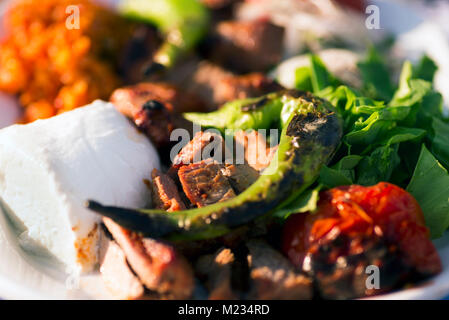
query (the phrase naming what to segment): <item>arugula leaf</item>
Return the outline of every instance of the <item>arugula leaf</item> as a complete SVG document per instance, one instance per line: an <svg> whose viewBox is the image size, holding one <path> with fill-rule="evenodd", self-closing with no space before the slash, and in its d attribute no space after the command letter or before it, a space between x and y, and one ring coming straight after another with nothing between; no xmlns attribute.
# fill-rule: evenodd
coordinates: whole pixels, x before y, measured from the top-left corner
<svg viewBox="0 0 449 320"><path fill-rule="evenodd" d="M314 188L310 188L305 191L294 201L283 208L276 210L273 214L274 217L286 219L290 215L294 213L314 212L316 210L319 199L319 192L322 190L323 186L319 185Z"/></svg>
<svg viewBox="0 0 449 320"><path fill-rule="evenodd" d="M387 134L383 139L379 141L380 144L385 145L390 145L404 142L413 140L417 140L423 138L427 133L427 131L422 129L417 128L397 127L387 133Z"/></svg>
<svg viewBox="0 0 449 320"><path fill-rule="evenodd" d="M344 173L336 169L327 167L328 166L323 166L320 172L319 183L328 188L333 188L339 186L346 185L350 185L353 183L352 179L348 178Z"/></svg>
<svg viewBox="0 0 449 320"><path fill-rule="evenodd" d="M377 99L381 99L385 101L389 101L393 96L394 92L394 88L391 80L389 71L387 67L375 49L371 48L369 51L367 58L363 61L358 63L358 65L362 78L364 85L364 91L368 96L373 97Z"/></svg>
<svg viewBox="0 0 449 320"><path fill-rule="evenodd" d="M423 143L419 158L413 176L407 189L416 199L422 208L424 215L426 224L430 231L430 234L433 239L440 237L449 226L449 175L447 171L429 151Z"/></svg>
<svg viewBox="0 0 449 320"><path fill-rule="evenodd" d="M317 93L331 86L338 86L339 82L327 69L325 65L319 56L315 55L310 55L310 61L311 79L313 90L316 94Z"/></svg>
<svg viewBox="0 0 449 320"><path fill-rule="evenodd" d="M442 164L447 168L449 168L449 125L441 120L433 116L432 123L432 127L434 132L433 137L431 140L431 151Z"/></svg>
<svg viewBox="0 0 449 320"><path fill-rule="evenodd" d="M384 146L376 148L370 155L363 158L358 166L356 171L358 176L357 181L358 184L368 186L376 184L381 181L389 181L394 170L400 162L400 159L398 153L399 144L396 144L392 146Z"/></svg>
<svg viewBox="0 0 449 320"><path fill-rule="evenodd" d="M413 77L415 78L424 80L429 82L433 82L435 74L438 69L437 65L435 63L431 58L426 55L424 55L421 59L418 65L413 68Z"/></svg>
<svg viewBox="0 0 449 320"><path fill-rule="evenodd" d="M388 107L372 113L370 117L366 120L358 121L354 124L354 130L350 132L345 136L345 140L348 144L355 145L361 145L368 146L372 144L377 140L385 135L389 131L396 127L396 122L406 118L410 111L409 107L397 106L399 107Z"/></svg>

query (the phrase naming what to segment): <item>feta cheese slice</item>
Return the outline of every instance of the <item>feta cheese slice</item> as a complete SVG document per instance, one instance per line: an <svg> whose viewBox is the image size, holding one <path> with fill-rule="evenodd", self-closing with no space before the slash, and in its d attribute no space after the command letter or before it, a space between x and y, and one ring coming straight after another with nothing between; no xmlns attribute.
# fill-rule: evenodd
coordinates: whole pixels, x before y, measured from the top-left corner
<svg viewBox="0 0 449 320"><path fill-rule="evenodd" d="M12 212L24 225L30 238L46 248L72 272L86 272L92 270L98 259L99 228L100 216L84 208L85 200L92 199L111 205L134 207L143 207L149 204L151 197L143 180L149 177L153 168L159 168L159 159L156 150L146 137L139 133L131 123L110 104L102 101L96 101L90 105L65 113L47 120L41 120L25 125L14 125L0 130L0 196Z"/></svg>

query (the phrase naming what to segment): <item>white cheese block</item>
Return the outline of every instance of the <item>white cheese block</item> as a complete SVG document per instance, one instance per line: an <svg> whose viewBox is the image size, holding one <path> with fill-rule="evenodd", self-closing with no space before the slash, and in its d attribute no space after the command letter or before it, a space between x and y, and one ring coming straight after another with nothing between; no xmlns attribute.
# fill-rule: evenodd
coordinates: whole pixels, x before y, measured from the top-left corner
<svg viewBox="0 0 449 320"><path fill-rule="evenodd" d="M13 213L24 225L30 238L46 248L59 260L65 264L69 272L84 272L92 270L98 259L99 228L100 216L84 208L85 200L92 199L110 205L133 207L142 207L148 205L151 198L143 179L149 179L152 168L159 168L159 160L156 150L146 137L137 131L133 125L109 103L96 101L90 105L71 111L47 120L41 120L25 125L14 125L0 130L0 196Z"/></svg>

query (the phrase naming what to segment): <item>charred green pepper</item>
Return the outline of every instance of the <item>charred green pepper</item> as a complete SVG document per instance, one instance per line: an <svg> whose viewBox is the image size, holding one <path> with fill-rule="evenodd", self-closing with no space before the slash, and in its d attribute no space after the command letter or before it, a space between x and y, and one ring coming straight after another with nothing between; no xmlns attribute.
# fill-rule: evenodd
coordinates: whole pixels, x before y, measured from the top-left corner
<svg viewBox="0 0 449 320"><path fill-rule="evenodd" d="M224 106L226 112L220 111L208 114L185 115L189 119L195 118L197 123L219 129L239 127L243 129L269 127L277 123L282 130L278 149L269 166L253 185L239 195L227 201L200 208L168 213L160 210L137 210L103 206L93 201L88 201L88 207L94 211L111 218L124 227L155 238L166 238L172 240L196 240L217 237L229 232L234 228L247 223L270 212L278 206L286 203L295 198L316 180L322 166L328 162L339 144L343 132L340 119L329 102L315 97L310 94L296 91L288 91L271 94L258 99L240 100ZM227 112L235 112L237 115L230 115L224 120L222 116Z"/></svg>
<svg viewBox="0 0 449 320"><path fill-rule="evenodd" d="M197 0L119 0L118 5L119 12L128 17L155 25L161 31L165 38L164 42L153 58L155 63L167 67L171 67L177 59L179 55L193 48L206 32L209 20L208 10Z"/></svg>

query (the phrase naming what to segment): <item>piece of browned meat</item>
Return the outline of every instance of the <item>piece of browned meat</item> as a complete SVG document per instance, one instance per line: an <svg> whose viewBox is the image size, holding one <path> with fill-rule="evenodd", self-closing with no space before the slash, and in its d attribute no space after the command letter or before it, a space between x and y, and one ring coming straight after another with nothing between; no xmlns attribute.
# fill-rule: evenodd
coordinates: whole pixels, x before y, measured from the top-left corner
<svg viewBox="0 0 449 320"><path fill-rule="evenodd" d="M214 99L217 103L221 104L238 99L242 99L254 97L258 97L271 92L275 92L284 88L262 73L251 73L247 75L223 77L218 83L214 91Z"/></svg>
<svg viewBox="0 0 449 320"><path fill-rule="evenodd" d="M145 71L148 67L148 64L152 62L152 58L154 53L160 45L161 41L158 31L153 27L145 24L141 24L136 27L123 49L122 52L119 63L119 70L124 80L128 84L134 84L143 81L145 77Z"/></svg>
<svg viewBox="0 0 449 320"><path fill-rule="evenodd" d="M222 171L223 175L228 178L229 181L235 192L238 194L244 191L256 181L259 177L259 172L247 164L226 164Z"/></svg>
<svg viewBox="0 0 449 320"><path fill-rule="evenodd" d="M313 295L312 281L305 276L295 272L294 267L282 254L265 242L261 240L251 240L246 244L249 250L250 282L251 289L248 295L248 299L277 300L277 299L296 300L311 299Z"/></svg>
<svg viewBox="0 0 449 320"><path fill-rule="evenodd" d="M172 245L156 240L147 238L143 238L137 234L123 228L108 218L103 218L103 222L115 240L123 250L129 264L140 280L147 288L167 298L180 299L186 299L191 297L194 287L194 280L192 268L185 258L176 251Z"/></svg>
<svg viewBox="0 0 449 320"><path fill-rule="evenodd" d="M202 60L198 57L193 56L183 60L176 64L171 71L164 74L163 80L184 89L185 91L193 93L200 97L207 105L210 111L214 110L221 102L215 100L215 92L218 85L221 80L235 75L230 71L225 69L218 65L206 60Z"/></svg>
<svg viewBox="0 0 449 320"><path fill-rule="evenodd" d="M210 161L206 160L198 163L183 166L179 169L178 174L184 192L189 200L195 205L199 207L204 207L211 204L228 200L236 196L228 180L221 171L224 167L223 165Z"/></svg>
<svg viewBox="0 0 449 320"><path fill-rule="evenodd" d="M181 149L181 150L176 156L173 161L174 167L178 168L182 166L208 159L212 157L218 161L221 162L224 158L226 154L226 146L224 141L222 137L219 133L213 131L204 131L197 132L191 141ZM219 154L221 151L221 155Z"/></svg>
<svg viewBox="0 0 449 320"><path fill-rule="evenodd" d="M254 97L258 97L271 92L277 91L282 89L282 87L262 73L255 72L243 75L238 75L214 63L204 60L202 61L197 58L193 57L180 63L174 67L173 72L166 73L163 80L174 84L200 97L206 103L210 110L220 106L225 103L233 100Z"/></svg>
<svg viewBox="0 0 449 320"><path fill-rule="evenodd" d="M124 300L133 300L143 298L145 292L143 284L140 281L131 270L127 262L126 257L122 249L118 246L116 242L111 240L105 235L102 233L101 237L100 254L99 260L100 262L100 274L105 286L114 298Z"/></svg>
<svg viewBox="0 0 449 320"><path fill-rule="evenodd" d="M170 212L182 210L186 210L186 207L180 196L179 192L175 183L168 175L162 173L156 169L153 169L152 174L152 180L151 182L154 207L160 209Z"/></svg>
<svg viewBox="0 0 449 320"><path fill-rule="evenodd" d="M273 157L277 150L277 146L270 147L267 143L266 139L262 134L255 130L247 131L239 130L234 133L234 136L236 144L235 150L235 154L239 162L241 162L242 152L244 157L244 161L253 168L258 171L265 169L270 163Z"/></svg>
<svg viewBox="0 0 449 320"><path fill-rule="evenodd" d="M157 101L164 105L167 111L170 112L180 113L194 111L199 112L204 111L204 106L201 101L201 100L191 94L187 93L173 85L162 82L144 82L135 85L116 89L112 94L110 100L117 108L122 113L130 118L134 118L137 113L141 111L142 107L149 101Z"/></svg>
<svg viewBox="0 0 449 320"><path fill-rule="evenodd" d="M206 286L209 291L209 300L231 300L238 299L238 294L233 291L232 284L232 266L235 260L232 251L228 248L220 248L215 254L205 255L199 258L196 265L196 270L200 278L204 278L206 282Z"/></svg>
<svg viewBox="0 0 449 320"><path fill-rule="evenodd" d="M206 54L215 62L240 73L244 73L256 71L265 71L279 62L282 57L283 40L284 30L266 20L242 21L237 21L232 20L218 23Z"/></svg>
<svg viewBox="0 0 449 320"><path fill-rule="evenodd" d="M192 127L191 123L183 118L179 113L190 111L204 111L204 105L198 98L191 94L186 93L172 85L164 83L147 82L131 86L117 89L112 94L110 100L121 113L132 119L140 130L149 136L153 143L158 147L164 147L170 145L170 136L172 131L176 128L184 128L191 131Z"/></svg>

